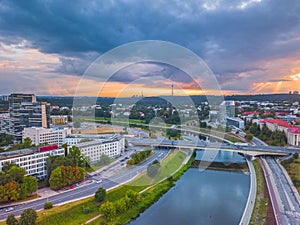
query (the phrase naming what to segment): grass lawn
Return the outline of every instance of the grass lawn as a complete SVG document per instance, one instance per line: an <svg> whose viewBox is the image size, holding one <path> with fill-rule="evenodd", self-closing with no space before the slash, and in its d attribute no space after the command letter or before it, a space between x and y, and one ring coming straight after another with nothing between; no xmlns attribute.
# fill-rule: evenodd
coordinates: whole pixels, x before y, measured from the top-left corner
<svg viewBox="0 0 300 225"><path fill-rule="evenodd" d="M90 197L85 199L70 203L60 206L55 206L54 208L47 210L42 210L38 212L37 225L51 225L55 224L64 225L75 225L84 224L88 220L98 215L99 215L99 204L94 201L94 197ZM126 221L130 220L131 218L136 217L141 209L145 210L149 205L160 197L164 193L173 185L172 181L166 180L143 193L143 200L138 206L134 207L124 214L120 215L117 220L122 224L126 224ZM175 151L166 157L161 164L162 165L160 177L164 177L166 175L171 171L178 169L185 157L185 154L181 152ZM149 186L145 185L137 185L138 181L134 180L129 183L109 191L107 194L107 200L114 202L119 199L125 196L126 190L132 190L139 192L143 190ZM95 224L99 224L105 219L100 218L90 223L91 225ZM146 173L139 177L136 179L145 179ZM1 221L0 225L6 225L5 221Z"/></svg>
<svg viewBox="0 0 300 225"><path fill-rule="evenodd" d="M225 134L224 139L228 140L234 143L237 142L246 143L244 141L235 137Z"/></svg>
<svg viewBox="0 0 300 225"><path fill-rule="evenodd" d="M179 169L186 156L185 154L181 152L176 150L177 151L172 151L165 159L161 161L161 165L160 168L158 175L154 178L150 178L147 174L147 172L144 172L133 181L129 183L130 185L137 186L143 186L152 185L159 182L173 174L175 171Z"/></svg>
<svg viewBox="0 0 300 225"><path fill-rule="evenodd" d="M267 212L268 205L267 204L268 200L265 196L264 194L266 189L266 185L263 172L260 164L259 160L258 160L253 161L253 162L256 174L257 186L257 193L254 207L250 222L249 224L252 225L260 224L262 225L266 224Z"/></svg>

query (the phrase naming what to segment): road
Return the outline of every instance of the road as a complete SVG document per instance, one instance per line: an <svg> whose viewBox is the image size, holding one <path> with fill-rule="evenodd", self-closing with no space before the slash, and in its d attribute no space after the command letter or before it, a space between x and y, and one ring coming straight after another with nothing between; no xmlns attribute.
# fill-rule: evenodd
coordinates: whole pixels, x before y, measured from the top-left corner
<svg viewBox="0 0 300 225"><path fill-rule="evenodd" d="M253 210L256 196L257 188L256 175L254 167L250 157L249 156L245 156L250 172L250 188L248 197L245 209L240 222L239 224L241 225L245 225L249 224Z"/></svg>
<svg viewBox="0 0 300 225"><path fill-rule="evenodd" d="M275 216L277 224L280 225L300 225L300 199L299 195L290 178L283 167L280 164L278 158L270 157L271 156L261 157L261 162L263 170L265 175L268 188ZM265 143L256 138L252 141L258 145L266 145Z"/></svg>
<svg viewBox="0 0 300 225"><path fill-rule="evenodd" d="M140 173L146 170L148 164L156 159L160 160L164 158L170 152L163 150L155 150L155 153L148 159L138 165L130 168L125 171L113 176L106 178L102 178L102 183L93 182L90 184L67 191L47 198L39 199L29 202L19 204L14 206L14 210L6 213L4 209L0 209L0 220L5 220L9 214L13 213L16 216L20 215L24 209L28 208L32 208L36 210L40 210L43 209L45 201L51 201L54 205L61 204L94 195L98 188L102 187L106 189L111 189L120 185L127 182L132 179ZM98 181L100 178L95 177Z"/></svg>
<svg viewBox="0 0 300 225"><path fill-rule="evenodd" d="M228 143L216 142L212 142L208 143L202 140L194 141L195 140L190 141L180 140L170 140L166 139L160 140L148 138L129 138L132 145L139 146L150 146L148 145L154 146L171 147L194 148L199 148L213 150L218 150L216 151L222 150L238 152L253 156L262 155L287 155L290 153L296 153L294 152L300 153L300 148L286 148L275 146L258 145L256 146L237 146L233 144Z"/></svg>

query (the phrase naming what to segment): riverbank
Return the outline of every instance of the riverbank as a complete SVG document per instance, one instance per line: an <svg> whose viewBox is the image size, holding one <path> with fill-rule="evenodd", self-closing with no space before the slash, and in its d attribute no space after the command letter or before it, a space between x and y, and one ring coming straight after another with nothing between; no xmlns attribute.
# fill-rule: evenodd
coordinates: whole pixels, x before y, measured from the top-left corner
<svg viewBox="0 0 300 225"><path fill-rule="evenodd" d="M111 225L117 224L120 225L126 224L136 218L158 200L175 185L175 183L184 173L186 171L190 168L191 163L194 159L195 155L194 153L186 164L182 165L184 158L182 152L177 152L175 157L168 157L164 160L169 163L167 163L168 167L162 163L163 168L173 167L175 169L174 165L178 165L178 159L182 160L181 166L179 166L177 170L173 170L174 174L165 178L167 179L160 180L161 175L159 176L160 178L153 179L153 182L157 182L158 179L159 183L154 183L151 187L150 185L140 192L142 198L140 202L135 206L124 213L118 215L111 221L107 221L103 218L98 218L90 223L90 225L104 224ZM146 174L143 174L129 184L134 185L138 185L146 183L144 182L149 182L149 178L146 177ZM161 174L164 174L170 170L166 169L161 171Z"/></svg>
<svg viewBox="0 0 300 225"><path fill-rule="evenodd" d="M179 169L176 173L165 180L149 188L149 185L132 185L135 179L127 184L111 190L107 194L107 200L113 202L125 196L126 191L131 190L137 192L141 192L143 199L137 206L129 210L125 213L117 217L116 220L108 224L127 224L131 219L136 218L139 214L145 210L161 197L166 192L173 186L175 181L188 169L193 157L189 160L187 164L180 167L184 161L186 155L179 151L176 152L163 160L169 163L162 172L164 174L173 168L177 168L176 165L179 165ZM55 207L49 210L42 210L38 212L37 224L40 225L66 224L71 225L85 224L89 220L99 215L99 210L100 204L96 203L93 197L92 197ZM98 218L89 224L107 224L103 218ZM0 225L6 225L5 221L1 221Z"/></svg>
<svg viewBox="0 0 300 225"><path fill-rule="evenodd" d="M215 170L232 171L238 171L249 172L249 169L247 163L232 163L228 164L223 162L214 162L199 160L194 160L191 164L191 168L201 168L201 165L199 164L208 165L207 169Z"/></svg>

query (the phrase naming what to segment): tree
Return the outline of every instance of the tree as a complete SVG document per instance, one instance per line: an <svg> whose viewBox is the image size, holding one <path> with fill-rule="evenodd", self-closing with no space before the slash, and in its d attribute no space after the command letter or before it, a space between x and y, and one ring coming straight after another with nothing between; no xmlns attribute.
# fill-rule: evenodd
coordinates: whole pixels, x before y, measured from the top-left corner
<svg viewBox="0 0 300 225"><path fill-rule="evenodd" d="M36 224L37 214L35 210L31 208L27 208L29 209L26 209L22 212L20 220L20 225L34 225Z"/></svg>
<svg viewBox="0 0 300 225"><path fill-rule="evenodd" d="M13 201L18 200L18 199L20 195L20 188L17 182L15 181L12 181L8 182L8 183L4 185L4 198L9 201Z"/></svg>
<svg viewBox="0 0 300 225"><path fill-rule="evenodd" d="M109 221L111 221L116 215L116 208L113 203L108 201L108 202L103 203L100 208L100 211L105 219Z"/></svg>
<svg viewBox="0 0 300 225"><path fill-rule="evenodd" d="M31 176L28 176L24 177L24 184L26 185L26 189L29 196L30 195L37 190L38 184L38 180L35 178Z"/></svg>
<svg viewBox="0 0 300 225"><path fill-rule="evenodd" d="M72 146L69 150L69 152L67 156L67 157L71 159L73 163L72 166L77 166L84 167L85 163L85 160L82 154L81 155L81 151L80 148L76 146Z"/></svg>
<svg viewBox="0 0 300 225"><path fill-rule="evenodd" d="M245 135L246 140L251 141L253 138L253 134L249 134L251 133Z"/></svg>
<svg viewBox="0 0 300 225"><path fill-rule="evenodd" d="M110 157L104 154L102 154L99 161L96 163L101 166L108 165L112 160Z"/></svg>
<svg viewBox="0 0 300 225"><path fill-rule="evenodd" d="M141 197L139 193L132 190L128 190L126 193L126 196L129 198L132 205L136 205L141 199Z"/></svg>
<svg viewBox="0 0 300 225"><path fill-rule="evenodd" d="M44 205L44 209L49 209L53 208L53 206L52 202L45 202Z"/></svg>
<svg viewBox="0 0 300 225"><path fill-rule="evenodd" d="M6 220L6 224L9 225L19 225L19 223L15 217L14 214L10 214L7 218Z"/></svg>
<svg viewBox="0 0 300 225"><path fill-rule="evenodd" d="M18 183L22 183L25 175L26 174L25 169L22 168L16 165L13 165L7 172L7 174L10 179L11 180L16 181Z"/></svg>
<svg viewBox="0 0 300 225"><path fill-rule="evenodd" d="M148 165L147 170L147 174L148 176L153 178L154 177L157 175L160 167L160 164L158 160L153 161L151 164Z"/></svg>
<svg viewBox="0 0 300 225"><path fill-rule="evenodd" d="M51 189L55 190L61 188L63 185L63 180L61 167L58 167L52 171L50 177L49 181L50 187Z"/></svg>
<svg viewBox="0 0 300 225"><path fill-rule="evenodd" d="M22 147L25 148L29 148L33 146L32 144L32 140L28 137L27 137L23 140L22 145Z"/></svg>
<svg viewBox="0 0 300 225"><path fill-rule="evenodd" d="M95 201L98 202L103 202L105 200L106 194L106 190L103 188L101 187L96 191L95 196Z"/></svg>
<svg viewBox="0 0 300 225"><path fill-rule="evenodd" d="M116 201L115 205L117 213L119 214L124 213L127 209L127 203L125 199L126 198L122 198L120 199L117 201Z"/></svg>

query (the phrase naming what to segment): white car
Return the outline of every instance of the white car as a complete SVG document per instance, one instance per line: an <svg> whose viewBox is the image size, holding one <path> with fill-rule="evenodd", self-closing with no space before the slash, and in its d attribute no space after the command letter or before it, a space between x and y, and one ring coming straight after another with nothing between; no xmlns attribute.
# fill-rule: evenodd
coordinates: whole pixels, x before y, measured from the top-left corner
<svg viewBox="0 0 300 225"><path fill-rule="evenodd" d="M6 208L5 211L5 212L9 212L14 210L14 208L12 207L8 207L10 208Z"/></svg>
<svg viewBox="0 0 300 225"><path fill-rule="evenodd" d="M102 180L97 180L96 183L98 184L102 182Z"/></svg>

